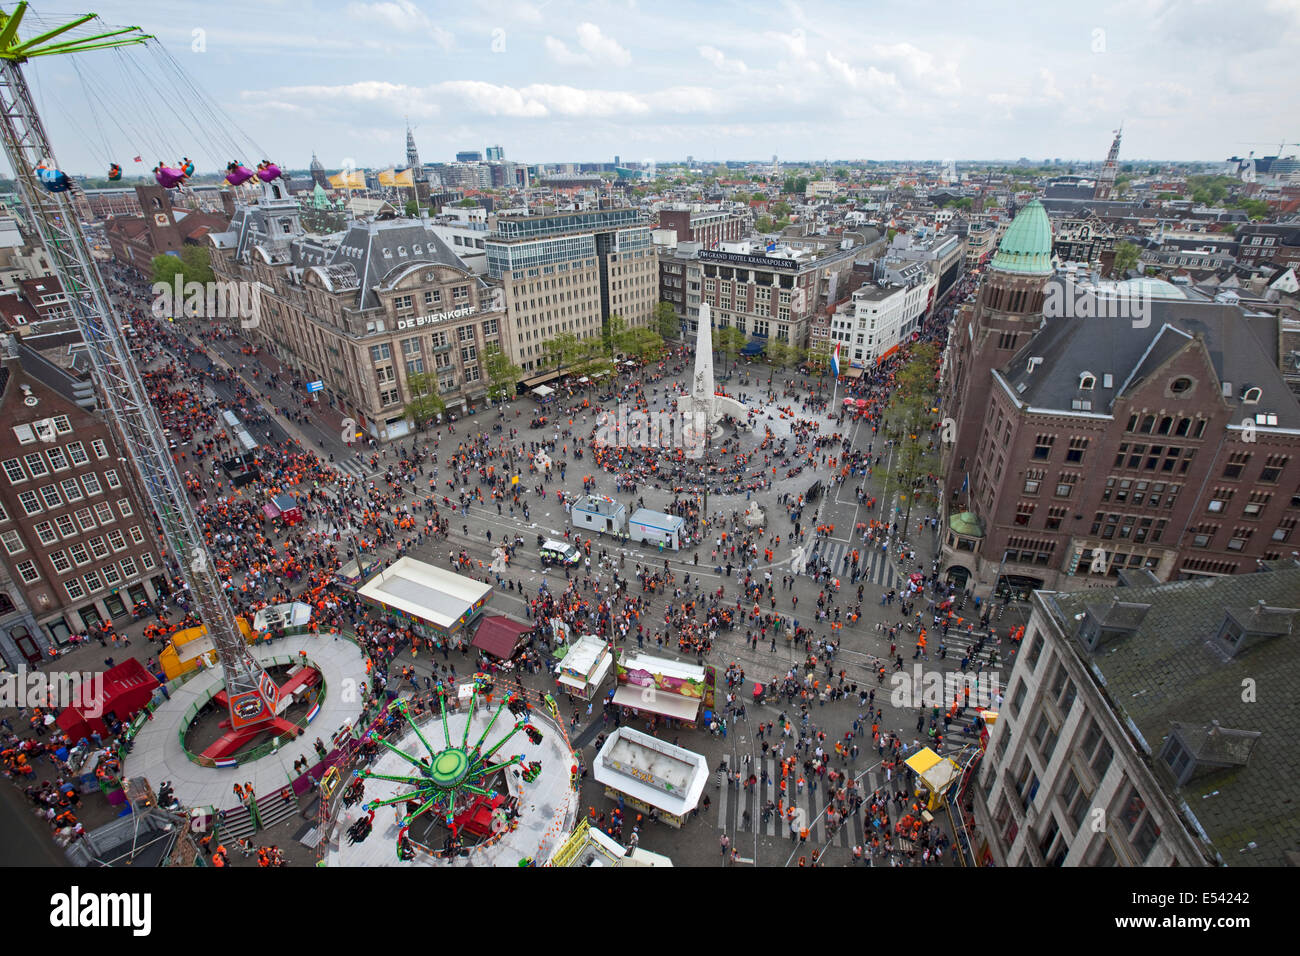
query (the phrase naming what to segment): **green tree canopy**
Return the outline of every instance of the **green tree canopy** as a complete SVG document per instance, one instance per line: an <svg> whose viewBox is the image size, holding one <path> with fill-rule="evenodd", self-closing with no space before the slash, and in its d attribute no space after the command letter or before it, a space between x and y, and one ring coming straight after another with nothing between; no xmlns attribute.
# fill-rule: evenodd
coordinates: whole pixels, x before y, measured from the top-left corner
<svg viewBox="0 0 1300 956"><path fill-rule="evenodd" d="M523 377L522 369L510 361L509 357L497 344L488 344L484 351L484 362L489 382L488 397L495 402L507 401L517 395L517 384Z"/></svg>
<svg viewBox="0 0 1300 956"><path fill-rule="evenodd" d="M406 415L412 419L419 430L425 430L440 415L445 412L445 403L437 391L438 383L435 373L425 372L408 376L407 383L412 398L405 408Z"/></svg>
<svg viewBox="0 0 1300 956"><path fill-rule="evenodd" d="M666 340L674 339L681 335L681 322L675 308L671 302L661 301L656 305L654 315L655 324L661 337Z"/></svg>
<svg viewBox="0 0 1300 956"><path fill-rule="evenodd" d="M1140 259L1140 248L1135 244L1124 240L1115 245L1114 250L1115 255L1113 273L1117 276L1122 277L1131 269L1136 267Z"/></svg>

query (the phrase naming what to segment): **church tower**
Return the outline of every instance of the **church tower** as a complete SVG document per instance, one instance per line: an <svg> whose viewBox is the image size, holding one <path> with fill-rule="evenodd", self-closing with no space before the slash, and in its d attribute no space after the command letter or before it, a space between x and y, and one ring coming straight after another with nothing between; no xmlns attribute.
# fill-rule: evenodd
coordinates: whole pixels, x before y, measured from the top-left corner
<svg viewBox="0 0 1300 956"><path fill-rule="evenodd" d="M992 370L1005 366L1037 330L1042 318L1046 283L1053 274L1051 225L1046 211L1038 200L1032 201L1014 218L991 261L974 305L960 313L950 343L949 365L944 370L943 407L956 424L949 460L945 464L946 503L949 509L960 506L954 499L963 494L963 482L978 449L993 382Z"/></svg>
<svg viewBox="0 0 1300 956"><path fill-rule="evenodd" d="M414 181L421 182L425 180L425 173L420 161L411 129L408 124L406 135L406 164L413 172Z"/></svg>
<svg viewBox="0 0 1300 956"><path fill-rule="evenodd" d="M1118 167L1117 163L1122 133L1122 126L1116 132L1106 160L1100 173L1094 195L1094 199L1107 200L1114 198L1113 193Z"/></svg>
<svg viewBox="0 0 1300 956"><path fill-rule="evenodd" d="M309 169L311 178L314 184L325 190L329 189L330 185L323 166L320 162L315 153L313 152Z"/></svg>

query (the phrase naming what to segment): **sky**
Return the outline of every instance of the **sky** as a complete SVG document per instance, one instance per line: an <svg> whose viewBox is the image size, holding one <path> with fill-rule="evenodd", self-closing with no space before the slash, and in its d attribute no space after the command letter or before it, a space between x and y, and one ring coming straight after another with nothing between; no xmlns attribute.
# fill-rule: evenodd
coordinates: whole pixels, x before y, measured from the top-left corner
<svg viewBox="0 0 1300 956"><path fill-rule="evenodd" d="M136 25L153 34L205 98L189 93L158 51L97 52L31 61L26 68L61 164L72 173L97 173L110 160L141 171L186 154L203 170L267 157L287 168L305 168L314 149L327 168L401 166L408 120L424 162L454 160L454 152L500 144L507 159L524 162L723 160L929 160L1102 159L1122 122L1121 159L1221 160L1239 153L1275 154L1278 143L1300 141L1300 0L1134 0L1069 4L995 0L931 3L624 0L445 3L410 0L128 0L97 0L94 6L107 24ZM217 108L232 117L219 134L198 134ZM37 0L33 10L51 19L80 10Z"/></svg>

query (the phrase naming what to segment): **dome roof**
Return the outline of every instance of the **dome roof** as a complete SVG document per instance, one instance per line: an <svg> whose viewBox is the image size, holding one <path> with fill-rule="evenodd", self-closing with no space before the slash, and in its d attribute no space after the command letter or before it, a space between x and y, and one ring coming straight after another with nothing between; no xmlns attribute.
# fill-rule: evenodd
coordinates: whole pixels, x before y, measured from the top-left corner
<svg viewBox="0 0 1300 956"><path fill-rule="evenodd" d="M1052 234L1050 222L1046 211L1038 200L1033 200L1017 215L1005 233L990 264L992 269L1010 273L1030 275L1050 275L1054 272L1051 260L1052 248Z"/></svg>
<svg viewBox="0 0 1300 956"><path fill-rule="evenodd" d="M312 171L323 171L323 166L318 159L315 153L313 153L309 169Z"/></svg>
<svg viewBox="0 0 1300 956"><path fill-rule="evenodd" d="M980 538L984 536L984 532L981 520L973 512L967 511L950 517L949 522L951 530L957 534L969 537Z"/></svg>

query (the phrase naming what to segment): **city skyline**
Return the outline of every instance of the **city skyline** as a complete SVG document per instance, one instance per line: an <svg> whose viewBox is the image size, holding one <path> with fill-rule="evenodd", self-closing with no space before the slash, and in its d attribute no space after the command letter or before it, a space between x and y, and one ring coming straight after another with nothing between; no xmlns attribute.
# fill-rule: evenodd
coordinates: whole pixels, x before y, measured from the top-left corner
<svg viewBox="0 0 1300 956"><path fill-rule="evenodd" d="M1300 110L1274 92L1298 77L1287 51L1300 37L1300 6L1291 0L1239 4L1230 18L1208 4L1153 2L1065 11L954 8L924 26L901 10L873 11L868 18L846 4L777 2L754 7L725 4L703 10L669 3L647 8L637 2L505 3L496 13L402 0L225 5L220 21L209 7L107 0L97 6L106 24L137 24L157 37L185 71L270 155L290 168L305 168L314 149L327 168L401 164L408 116L424 162L452 161L457 151L501 143L509 160L537 163L686 158L710 162L776 156L805 160L1014 160L1021 157L1101 162L1116 126L1125 126L1124 160L1220 161L1233 154L1270 154L1300 123ZM104 146L94 148L94 120L71 64L57 61L31 64L35 91L56 105L48 122L62 162L73 172L98 169L106 149L131 172L137 152L152 166L151 142L104 121ZM210 170L232 158L203 148L202 138L178 129L170 138ZM114 53L82 56L80 67L114 93ZM125 101L150 94L122 86Z"/></svg>

